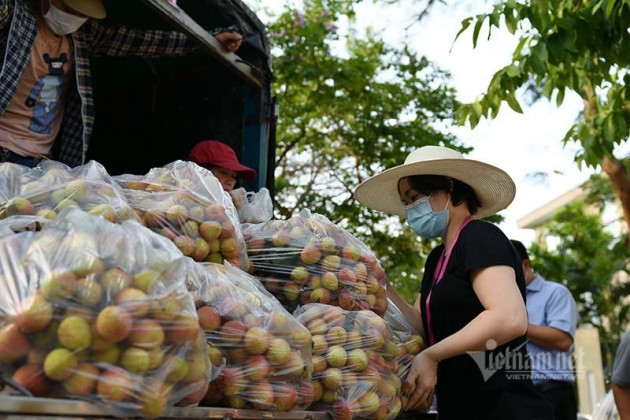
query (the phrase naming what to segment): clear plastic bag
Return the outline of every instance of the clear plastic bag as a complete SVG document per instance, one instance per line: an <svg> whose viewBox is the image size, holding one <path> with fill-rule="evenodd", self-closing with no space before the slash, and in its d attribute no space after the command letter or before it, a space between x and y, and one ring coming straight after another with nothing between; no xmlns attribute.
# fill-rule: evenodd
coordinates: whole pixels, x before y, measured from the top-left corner
<svg viewBox="0 0 630 420"><path fill-rule="evenodd" d="M0 205L0 219L16 215L34 215L49 219L54 219L62 209L69 206L77 206L91 214L101 216L111 222L120 223L126 220L138 220L137 216L128 204L121 189L113 179L99 163L91 161L84 165L72 168L55 161L44 161L34 168L25 170L20 170L18 175L11 178L11 186L2 186L6 197Z"/></svg>
<svg viewBox="0 0 630 420"><path fill-rule="evenodd" d="M309 410L331 412L335 420L348 420L356 418L377 419L394 419L407 402L402 392L402 384L409 370L413 356L422 349L410 341L402 342L393 334L384 320L370 310L346 311L340 308L321 304L311 303L298 308L294 314L297 320L307 327L312 334L313 346L313 383L314 391L313 404Z"/></svg>
<svg viewBox="0 0 630 420"><path fill-rule="evenodd" d="M612 391L608 391L604 396L597 404L592 416L592 420L617 420L619 417L619 415Z"/></svg>
<svg viewBox="0 0 630 420"><path fill-rule="evenodd" d="M206 341L200 328L192 294L186 288L185 278L188 262L170 241L152 233L134 220L118 225L88 214L75 207L68 207L38 232L24 232L0 238L0 343L0 373L36 396L80 399L103 404L105 409L117 416L160 417L167 407L177 404L195 405L204 397L212 372Z"/></svg>
<svg viewBox="0 0 630 420"><path fill-rule="evenodd" d="M173 192L185 189L193 192L210 202L219 204L223 206L231 219L238 220L237 212L232 201L229 196L224 190L219 180L208 170L190 161L177 160L162 167L152 168L146 175L136 175L126 174L113 177L116 182L125 189L153 192Z"/></svg>
<svg viewBox="0 0 630 420"><path fill-rule="evenodd" d="M19 176L30 169L28 167L8 162L0 163L0 203L6 202L11 198L16 196L19 194L20 180Z"/></svg>
<svg viewBox="0 0 630 420"><path fill-rule="evenodd" d="M278 411L304 410L312 402L311 363L311 336L307 329L288 313L260 284L255 278L226 263L225 265L207 264L205 271L189 271L188 286L195 296L199 321L205 332L210 348L210 356L216 366L225 364L219 377L211 383L202 404L212 406L221 405L234 408L243 408Z"/></svg>
<svg viewBox="0 0 630 420"><path fill-rule="evenodd" d="M246 192L244 188L239 188L230 192L230 194L237 210L242 223L262 223L270 221L273 216L273 205L268 188L263 187L257 192Z"/></svg>
<svg viewBox="0 0 630 420"><path fill-rule="evenodd" d="M224 192L221 185L211 172L191 162L176 161L162 168L154 168L145 176L121 175L114 178L124 189L125 195L130 204L141 218L143 224L158 233L171 239L185 255L199 262L208 262L221 263L225 260L247 272L250 266L238 214L228 194Z"/></svg>
<svg viewBox="0 0 630 420"><path fill-rule="evenodd" d="M25 231L38 231L51 220L42 217L25 215L23 216L12 216L4 219L0 219L0 237L8 236Z"/></svg>
<svg viewBox="0 0 630 420"><path fill-rule="evenodd" d="M285 221L275 220L260 224L243 224L243 232L246 239L248 255L252 263L254 275L258 277L268 291L270 291L291 313L297 306L313 302L333 305L347 310L370 309L382 316L388 307L385 293L384 272L374 255L359 239L335 225L324 216L303 210L299 215Z"/></svg>

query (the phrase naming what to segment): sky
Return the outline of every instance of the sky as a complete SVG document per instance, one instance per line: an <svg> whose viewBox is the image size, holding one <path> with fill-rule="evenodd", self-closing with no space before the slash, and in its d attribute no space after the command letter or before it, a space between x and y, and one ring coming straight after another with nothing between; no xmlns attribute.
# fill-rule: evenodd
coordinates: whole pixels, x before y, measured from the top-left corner
<svg viewBox="0 0 630 420"><path fill-rule="evenodd" d="M543 98L529 108L520 100L524 114L515 113L505 103L496 119L490 121L482 120L476 128L460 127L453 131L465 145L475 149L465 157L486 162L505 170L513 179L517 188L515 199L501 215L506 219L499 225L509 238L520 240L528 246L535 238L534 230L518 228L517 221L542 206L581 184L592 174L598 172L599 168L579 168L573 159L579 148L576 144L563 145L561 140L574 121L582 106L580 98L567 93L563 105L559 107ZM490 4L482 0L448 0L448 6L436 2L428 15L415 25L413 16L419 7L410 0L403 0L396 6L388 6L386 13L367 0L359 7L356 21L359 28L370 27L380 32L384 39L394 45L409 42L421 54L452 74L451 85L457 90L457 98L462 102L471 102L485 91L494 73L510 62L511 54L519 40L505 31L494 31L489 41L482 30L476 49L472 45L472 27L453 42L464 18L492 10ZM293 4L296 1L277 1L272 5ZM536 173L548 173L546 177L532 177ZM625 153L626 144L619 148Z"/></svg>
<svg viewBox="0 0 630 420"><path fill-rule="evenodd" d="M524 113L519 115L504 104L496 120L482 120L476 128L462 127L454 131L464 144L475 149L466 157L490 163L506 171L513 179L517 187L517 193L511 205L500 214L506 219L499 225L508 237L520 240L527 245L534 240L534 232L530 229L519 229L517 225L518 220L585 181L595 170L579 170L573 159L578 148L575 144L563 146L561 139L572 124L581 107L581 100L576 96L567 95L564 103L560 108L544 99L527 108L521 100ZM391 43L403 42L406 38L417 51L450 72L452 77L451 83L456 90L458 99L463 102L471 102L485 91L494 73L510 62L511 54L519 40L505 31L494 32L489 41L486 33L482 32L475 50L472 45L472 28L462 34L457 41L453 42L464 18L491 10L484 1L470 1L450 2L448 6L437 4L421 22L410 27L407 33L403 30L394 28L406 28L411 23L410 10L414 10L409 1L405 7L389 8L387 13L376 13L374 6L366 4L360 8L358 21L383 31L383 36ZM530 175L539 172L549 173L544 179Z"/></svg>

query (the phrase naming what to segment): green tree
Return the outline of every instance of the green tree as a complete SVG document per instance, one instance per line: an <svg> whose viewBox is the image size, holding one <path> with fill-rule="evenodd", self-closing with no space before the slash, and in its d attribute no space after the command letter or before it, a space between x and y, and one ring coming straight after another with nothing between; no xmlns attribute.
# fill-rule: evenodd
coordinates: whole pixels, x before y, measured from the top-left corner
<svg viewBox="0 0 630 420"><path fill-rule="evenodd" d="M615 146L627 138L630 124L630 75L628 71L630 63L630 3L625 0L503 0L494 6L491 12L464 19L458 37L472 26L473 46L477 44L482 28L488 23L489 34L504 25L510 33L519 36L519 42L513 53L512 62L495 73L485 93L475 102L463 106L457 111L460 124L468 122L474 128L482 118L496 118L503 101L517 112L523 112L516 96L520 89L525 88L536 95L555 100L559 106L569 91L580 96L585 104L583 110L565 136L563 142L580 142L582 149L575 158L578 163L595 167L599 164L610 179L623 208L626 223L630 226L630 178L624 165L613 154Z"/></svg>
<svg viewBox="0 0 630 420"><path fill-rule="evenodd" d="M556 238L559 242L555 248L534 244L530 248L535 269L546 279L560 282L570 289L578 305L581 323L589 323L598 328L601 342L602 352L605 364L610 366L622 334L629 325L630 304L626 298L630 292L630 282L622 280L628 276L627 269L629 262L625 245L625 238L617 238L605 230L600 217L602 202L597 195L590 195L586 201L573 203L562 210L544 225L546 235ZM601 185L601 181L595 178L591 182L590 186Z"/></svg>
<svg viewBox="0 0 630 420"><path fill-rule="evenodd" d="M322 214L362 238L380 259L390 279L409 300L413 301L419 289L420 276L429 244L423 243L396 217L388 217L359 205L353 197L354 188L368 177L386 168L400 164L412 149L425 145L440 144L456 148L465 153L469 151L447 129L455 125L454 112L458 105L452 88L448 86L449 75L405 46L395 47L388 45L375 33L360 34L353 29L355 0L305 0L301 9L287 7L270 21L269 34L273 47L274 91L280 106L277 134L276 189L276 212L279 217L288 218L303 208Z"/></svg>

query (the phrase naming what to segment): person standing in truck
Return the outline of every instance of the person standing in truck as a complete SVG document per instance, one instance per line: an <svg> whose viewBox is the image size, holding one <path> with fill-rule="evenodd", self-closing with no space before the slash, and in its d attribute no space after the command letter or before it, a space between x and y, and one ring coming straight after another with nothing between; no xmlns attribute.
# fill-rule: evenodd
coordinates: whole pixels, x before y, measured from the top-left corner
<svg viewBox="0 0 630 420"><path fill-rule="evenodd" d="M182 33L171 31L149 30L134 30L123 27L108 27L101 21L107 16L102 0L0 0L0 50L4 52L1 66L0 91L0 162L11 162L32 167L47 157L74 166L85 163L86 154L94 123L94 109L90 71L90 56L175 56L194 52L198 47ZM243 37L233 27L213 35L227 51L235 51L240 47Z"/></svg>

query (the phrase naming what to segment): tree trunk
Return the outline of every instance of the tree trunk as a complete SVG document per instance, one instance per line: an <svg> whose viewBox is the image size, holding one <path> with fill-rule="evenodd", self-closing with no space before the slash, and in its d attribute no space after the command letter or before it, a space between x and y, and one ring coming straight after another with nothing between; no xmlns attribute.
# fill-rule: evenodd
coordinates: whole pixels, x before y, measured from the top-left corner
<svg viewBox="0 0 630 420"><path fill-rule="evenodd" d="M611 181L615 192L620 201L626 225L627 231L630 231L630 179L624 165L612 155L605 155L602 162L602 170L607 174ZM597 98L594 90L587 84L584 89L584 117L588 125L596 117L598 112L597 107ZM630 246L627 242L626 246Z"/></svg>
<svg viewBox="0 0 630 420"><path fill-rule="evenodd" d="M608 176L613 184L614 190L618 198L619 198L627 228L630 228L630 177L623 164L613 156L604 156L602 164L602 169Z"/></svg>

